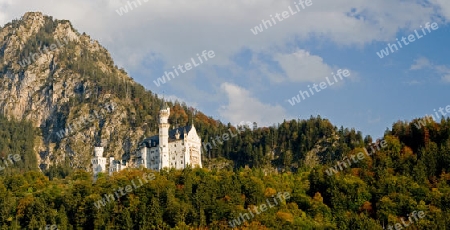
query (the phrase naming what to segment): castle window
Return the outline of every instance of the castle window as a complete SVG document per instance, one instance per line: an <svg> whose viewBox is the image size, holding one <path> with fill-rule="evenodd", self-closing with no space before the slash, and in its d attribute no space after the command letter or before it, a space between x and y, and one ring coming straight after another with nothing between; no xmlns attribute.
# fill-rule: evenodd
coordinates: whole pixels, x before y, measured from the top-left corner
<svg viewBox="0 0 450 230"><path fill-rule="evenodd" d="M181 161L181 164L183 164L183 161Z"/></svg>

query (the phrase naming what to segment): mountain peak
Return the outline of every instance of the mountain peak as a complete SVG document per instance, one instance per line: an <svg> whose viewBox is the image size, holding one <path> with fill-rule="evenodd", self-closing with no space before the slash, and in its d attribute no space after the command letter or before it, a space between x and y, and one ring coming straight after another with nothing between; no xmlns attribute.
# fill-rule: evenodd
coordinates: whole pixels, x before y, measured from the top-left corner
<svg viewBox="0 0 450 230"><path fill-rule="evenodd" d="M107 50L87 35L78 33L67 20L54 20L51 16L47 16L40 12L26 12L20 20L15 20L0 29L0 45L2 49L0 53L0 113L18 120L30 120L41 134L37 141L38 157L40 165L48 165L54 162L61 162L69 157L73 167L85 168L95 144L101 140L108 144L106 149L109 155L120 156L130 152L144 132L140 127L130 132L124 131L130 129L131 122L135 122L133 113L146 113L139 116L148 116L149 112L138 109L130 101L149 103L145 101L152 97L144 88L136 83L123 71L118 69ZM117 109L87 123L79 122L92 115L97 114L109 103L117 103ZM63 132L68 129L72 131L58 139L56 134ZM78 122L86 125L72 130L74 124ZM119 133L114 138L121 139L112 142L110 133ZM128 105L128 109L120 110L123 105ZM123 143L124 139L131 138L128 143ZM142 125L140 120L136 125Z"/></svg>
<svg viewBox="0 0 450 230"><path fill-rule="evenodd" d="M38 19L42 19L44 18L44 14L41 12L27 12L23 15L22 20L29 20Z"/></svg>

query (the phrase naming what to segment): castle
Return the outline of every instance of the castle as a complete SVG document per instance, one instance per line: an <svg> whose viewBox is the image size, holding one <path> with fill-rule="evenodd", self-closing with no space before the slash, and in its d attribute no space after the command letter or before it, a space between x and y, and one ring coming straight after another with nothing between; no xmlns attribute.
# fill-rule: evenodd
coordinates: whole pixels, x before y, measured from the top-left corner
<svg viewBox="0 0 450 230"><path fill-rule="evenodd" d="M136 166L152 169L158 171L164 168L184 169L189 165L192 167L202 167L201 154L201 139L198 135L193 123L189 126L176 128L169 131L170 124L168 122L170 114L170 109L165 102L159 113L159 134L145 139L139 144L136 156ZM95 181L99 172L106 172L106 159L103 155L103 147L94 147L94 156L91 161L93 167L94 179ZM117 161L110 157L109 176L113 173L124 169L128 167L128 163L124 161Z"/></svg>

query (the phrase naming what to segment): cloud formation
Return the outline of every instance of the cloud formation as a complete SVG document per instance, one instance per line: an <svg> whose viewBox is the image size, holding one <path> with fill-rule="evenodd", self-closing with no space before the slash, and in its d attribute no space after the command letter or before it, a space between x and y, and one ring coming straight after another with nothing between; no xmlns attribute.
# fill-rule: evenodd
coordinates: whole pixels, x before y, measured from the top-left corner
<svg viewBox="0 0 450 230"><path fill-rule="evenodd" d="M440 76L441 80L445 82L450 83L450 68L444 65L438 65L434 64L426 58L425 57L421 57L414 60L415 64L411 65L410 70L422 70L427 69L431 70Z"/></svg>
<svg viewBox="0 0 450 230"><path fill-rule="evenodd" d="M179 63L203 49L213 49L218 54L214 64L229 65L229 58L244 47L257 51L264 47L276 45L284 45L287 40L295 37L301 40L318 39L342 45L362 45L377 41L390 41L400 29L412 30L425 21L434 21L436 11L449 12L449 4L441 0L434 0L433 5L413 2L344 0L338 2L330 0L313 1L313 5L275 26L271 30L257 36L249 33L249 29L255 26L270 15L284 11L293 2L286 0L263 0L259 1L247 0L232 0L228 1L214 0L207 1L195 0L190 1L180 0L150 1L120 17L115 11L120 7L125 5L128 1L84 0L76 1L62 0L58 1L46 0L35 1L27 0L2 1L0 3L7 11L0 13L0 23L5 23L14 18L19 18L26 11L41 11L56 18L71 20L78 29L92 35L108 48L119 63L130 68L145 68L141 63L142 58L151 52L159 54L167 66Z"/></svg>
<svg viewBox="0 0 450 230"><path fill-rule="evenodd" d="M289 80L295 82L313 82L322 81L325 77L330 76L331 72L333 72L332 68L326 64L320 56L311 55L310 53L305 50L298 50L297 52L290 54L279 54L275 55L275 59L279 64L287 75Z"/></svg>
<svg viewBox="0 0 450 230"><path fill-rule="evenodd" d="M279 123L282 118L288 117L283 107L279 105L272 106L274 105L265 104L260 101L255 97L251 95L251 93L243 88L238 86L231 83L224 83L221 85L221 89L226 96L228 100L228 105L222 106L219 110L219 114L223 117L228 120L233 124L239 123L241 121L246 121L257 122L258 126L269 126L275 123Z"/></svg>

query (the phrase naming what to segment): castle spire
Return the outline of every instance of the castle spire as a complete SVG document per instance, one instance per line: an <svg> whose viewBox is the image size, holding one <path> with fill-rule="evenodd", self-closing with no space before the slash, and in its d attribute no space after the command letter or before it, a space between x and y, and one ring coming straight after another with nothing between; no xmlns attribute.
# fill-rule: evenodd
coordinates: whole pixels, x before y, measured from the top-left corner
<svg viewBox="0 0 450 230"><path fill-rule="evenodd" d="M161 100L160 110L166 110L168 107L167 102L165 98L165 94L163 90L162 102Z"/></svg>
<svg viewBox="0 0 450 230"><path fill-rule="evenodd" d="M193 107L190 108L191 112L192 115L191 116L191 125L194 126L194 121L195 111Z"/></svg>

